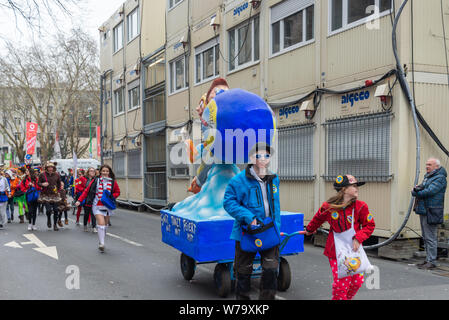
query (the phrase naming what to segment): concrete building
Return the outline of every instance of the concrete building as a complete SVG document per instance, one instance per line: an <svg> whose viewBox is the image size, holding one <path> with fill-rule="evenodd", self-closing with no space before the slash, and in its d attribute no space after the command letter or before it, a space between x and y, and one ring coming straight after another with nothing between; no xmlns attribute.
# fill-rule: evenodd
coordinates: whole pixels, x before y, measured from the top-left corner
<svg viewBox="0 0 449 320"><path fill-rule="evenodd" d="M159 60L158 53L163 55L165 42L165 0L144 0L138 1L128 0L99 28L101 40L100 57L102 104L101 108L102 126L102 157L104 162L112 166L121 190L120 200L161 205L166 205L165 186L165 154L158 149L155 153L153 149L161 145L163 151L165 147L165 134L162 143L159 142L160 136L153 133L154 129L165 128L165 107L164 100L158 100L153 96L154 90L165 86L165 74L155 70L165 63ZM163 113L154 118L152 114L156 109ZM158 96L166 97L163 89ZM162 191L152 192L155 186ZM152 156L158 157L162 154L161 158L153 159ZM153 103L152 98L158 101Z"/></svg>
<svg viewBox="0 0 449 320"><path fill-rule="evenodd" d="M408 209L415 170L415 137L411 111L394 75L389 73L396 65L392 49L392 29L393 9L398 8L402 1L379 0L363 1L339 0L267 0L257 1L235 0L183 0L168 2L166 59L167 63L167 124L175 126L197 119L195 109L200 98L215 77L225 77L232 88L242 88L262 96L273 108L278 121L281 191L282 210L305 213L306 222L310 220L321 204L333 193L332 184L338 174L350 173L368 183L360 189L360 198L367 202L376 219L376 230L373 234L381 239L390 237L400 226ZM447 121L449 113L446 103L448 96L448 88L440 7L438 1L413 1L413 18L410 4L406 7L398 26L399 55L407 70L408 81L413 84L418 109L444 144L449 145ZM186 191L194 172L192 166L168 171L168 202L180 201L188 195ZM421 129L421 181L426 159L431 156L439 157L446 166L447 158L425 132ZM415 231L420 232L419 221L412 212L411 219L399 238L416 238ZM182 129L167 130L169 146L181 139ZM301 112L301 107L313 110L313 95L309 96L317 87L330 90L315 96L316 112ZM376 91L387 98L386 104L376 95ZM341 93L352 88L362 89Z"/></svg>
<svg viewBox="0 0 449 320"><path fill-rule="evenodd" d="M332 185L337 175L349 173L368 183L360 189L360 198L367 202L376 220L376 235L380 240L390 237L400 226L407 212L415 173L416 144L412 114L393 71L396 65L392 49L392 25L394 13L403 1L377 0L354 1L350 0L185 0L133 1L129 0L102 26L101 67L104 76L103 157L119 174L123 199L161 205L182 200L189 195L187 191L196 169L194 165L173 165L168 156L171 149L199 124L195 108L212 81L219 76L226 78L231 87L245 89L263 97L272 107L277 119L279 138L279 174L281 178L281 206L284 211L304 212L306 223L333 192ZM449 111L446 106L449 96L444 41L439 1L411 1L403 12L397 31L399 56L407 71L407 78L414 90L418 109L445 146L449 146ZM421 128L421 182L425 160L432 156L440 158L444 167L448 165L448 158ZM420 233L419 221L412 212L411 219L399 238L416 238L416 232ZM134 39L130 38L133 10L140 12L142 31ZM140 85L138 102L134 103L133 89ZM444 10L449 10L449 3L444 3ZM443 14L445 24L449 22L447 16Z"/></svg>

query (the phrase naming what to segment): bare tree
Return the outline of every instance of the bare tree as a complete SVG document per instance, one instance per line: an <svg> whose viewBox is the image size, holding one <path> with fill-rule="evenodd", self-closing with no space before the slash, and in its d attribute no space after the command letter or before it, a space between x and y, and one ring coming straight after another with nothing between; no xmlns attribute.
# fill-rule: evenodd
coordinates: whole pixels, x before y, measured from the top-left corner
<svg viewBox="0 0 449 320"><path fill-rule="evenodd" d="M71 16L71 8L78 5L80 1L72 0L0 0L0 9L11 13L11 18L15 19L16 28L22 20L26 25L28 29L36 30L40 30L42 21L42 16L45 15L55 22L58 15Z"/></svg>
<svg viewBox="0 0 449 320"><path fill-rule="evenodd" d="M59 34L53 45L48 45L44 48L37 45L21 48L9 42L8 47L8 55L0 59L0 85L13 91L19 91L21 99L15 103L14 109L19 113L25 115L38 124L39 129L37 138L40 144L42 162L49 160L53 153L56 131L61 136L70 138L69 142L65 145L66 153L71 154L74 150L77 154L85 147L79 144L80 132L79 128L87 123L88 107L93 108L94 114L98 113L99 100L98 79L99 72L98 63L98 52L95 40L81 30L72 30L70 35ZM9 106L0 106L5 112ZM9 130L0 126L2 130Z"/></svg>

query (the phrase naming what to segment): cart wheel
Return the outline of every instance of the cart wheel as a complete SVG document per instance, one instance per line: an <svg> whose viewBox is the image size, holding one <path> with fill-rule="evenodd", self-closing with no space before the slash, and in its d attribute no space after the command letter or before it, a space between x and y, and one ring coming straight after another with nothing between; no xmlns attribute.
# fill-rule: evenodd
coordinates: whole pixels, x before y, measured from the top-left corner
<svg viewBox="0 0 449 320"><path fill-rule="evenodd" d="M291 272L288 261L285 258L281 257L280 260L279 268L278 281L278 290L281 291L285 291L290 287L291 281Z"/></svg>
<svg viewBox="0 0 449 320"><path fill-rule="evenodd" d="M188 281L192 279L194 275L196 267L196 263L195 260L188 256L183 253L181 254L180 263L181 271L183 276L185 280L189 280Z"/></svg>
<svg viewBox="0 0 449 320"><path fill-rule="evenodd" d="M216 265L214 272L214 281L218 296L224 298L226 298L231 291L232 284L231 281L230 271L228 268L227 264L221 263Z"/></svg>

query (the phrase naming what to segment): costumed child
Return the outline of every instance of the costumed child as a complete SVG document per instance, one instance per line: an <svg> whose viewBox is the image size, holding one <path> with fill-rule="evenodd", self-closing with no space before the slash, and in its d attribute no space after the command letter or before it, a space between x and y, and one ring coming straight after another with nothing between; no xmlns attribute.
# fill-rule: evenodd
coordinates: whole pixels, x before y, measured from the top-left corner
<svg viewBox="0 0 449 320"><path fill-rule="evenodd" d="M65 225L68 225L68 215L67 213L70 208L67 202L67 198L66 191L64 188L64 184L65 183L61 182L61 188L59 191L59 195L60 193L61 200L58 205L59 218L58 219L58 225L61 227L63 227L62 220L62 215L64 212L65 221Z"/></svg>
<svg viewBox="0 0 449 320"><path fill-rule="evenodd" d="M24 219L24 214L28 214L28 207L26 199L26 193L25 186L21 185L26 178L27 174L27 169L24 167L20 167L18 170L18 175L17 179L19 179L19 182L14 194L14 199L17 204L18 204L19 212L19 216L20 222L21 224L25 222Z"/></svg>
<svg viewBox="0 0 449 320"><path fill-rule="evenodd" d="M78 169L77 172L77 178L75 181L75 202L81 195L86 187L87 179L85 176L85 173L83 169ZM76 225L79 225L79 221L82 208L82 206L77 207L76 218Z"/></svg>
<svg viewBox="0 0 449 320"><path fill-rule="evenodd" d="M332 295L332 300L351 300L356 294L362 285L364 280L362 274L357 274L339 279L338 274L338 269L336 252L334 238L334 233L341 233L349 230L352 226L352 219L355 232L352 245L354 251L358 251L361 244L370 237L375 228L375 223L366 203L357 199L358 197L358 187L364 185L366 182L359 182L351 175L338 176L334 184L334 188L338 193L324 202L306 228L306 235L310 235L316 232L321 225L326 222L330 223L330 228L324 252L324 255L328 257L333 276Z"/></svg>

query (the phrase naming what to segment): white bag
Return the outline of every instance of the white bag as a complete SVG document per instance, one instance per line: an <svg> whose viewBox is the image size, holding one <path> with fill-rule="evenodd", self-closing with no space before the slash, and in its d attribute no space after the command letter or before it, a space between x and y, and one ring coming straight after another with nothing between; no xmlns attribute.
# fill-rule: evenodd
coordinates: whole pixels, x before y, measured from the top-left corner
<svg viewBox="0 0 449 320"><path fill-rule="evenodd" d="M338 270L338 278L341 279L345 277L351 276L363 273L367 271L372 268L372 266L368 259L364 250L361 244L357 252L353 251L353 238L356 233L354 229L354 210L353 208L351 223L351 227L349 230L339 233L334 232L334 239L336 254Z"/></svg>

